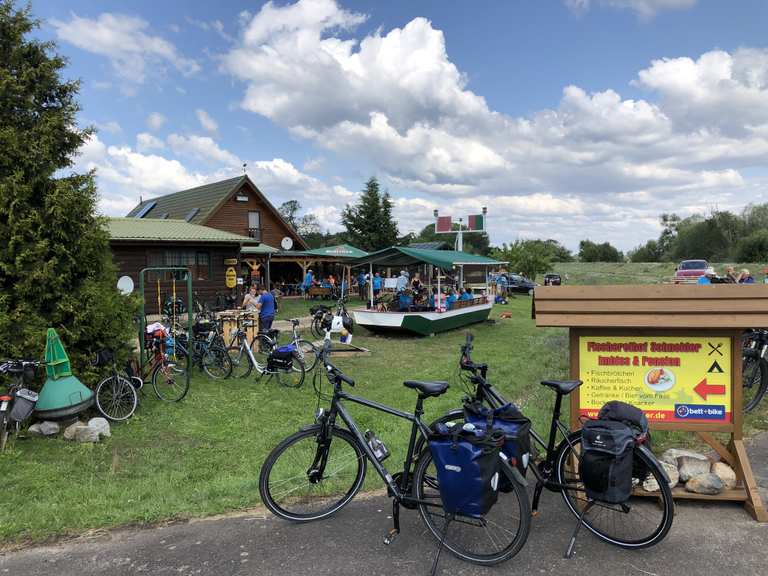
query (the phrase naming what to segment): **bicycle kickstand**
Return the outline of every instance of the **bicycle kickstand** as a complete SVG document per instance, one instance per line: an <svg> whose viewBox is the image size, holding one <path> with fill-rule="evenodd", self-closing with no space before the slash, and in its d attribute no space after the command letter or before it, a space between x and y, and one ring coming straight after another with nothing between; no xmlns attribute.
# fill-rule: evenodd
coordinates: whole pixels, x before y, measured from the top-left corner
<svg viewBox="0 0 768 576"><path fill-rule="evenodd" d="M392 510L393 522L394 526L393 527L384 538L384 545L390 545L394 540L400 532L399 507L399 501L395 498L393 498L393 506Z"/></svg>
<svg viewBox="0 0 768 576"><path fill-rule="evenodd" d="M531 513L531 517L537 517L539 514L538 508L540 497L543 491L544 483L539 479L535 487L532 504Z"/></svg>
<svg viewBox="0 0 768 576"><path fill-rule="evenodd" d="M438 543L438 547L436 553L431 569L430 576L435 576L441 552L444 546L445 541L450 522L453 520L453 515L446 515L446 517L443 532L440 539Z"/></svg>
<svg viewBox="0 0 768 576"><path fill-rule="evenodd" d="M577 536L583 524L583 519L586 514L591 508L594 504L594 500L589 500L584 507L584 508L579 515L577 525L570 540L568 547L564 556L565 559L570 559L573 557L574 553L575 544Z"/></svg>

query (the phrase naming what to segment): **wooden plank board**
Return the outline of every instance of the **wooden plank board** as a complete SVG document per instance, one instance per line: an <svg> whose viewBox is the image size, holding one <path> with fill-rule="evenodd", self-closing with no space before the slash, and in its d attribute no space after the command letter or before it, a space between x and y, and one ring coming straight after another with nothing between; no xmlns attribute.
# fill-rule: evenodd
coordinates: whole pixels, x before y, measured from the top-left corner
<svg viewBox="0 0 768 576"><path fill-rule="evenodd" d="M768 314L768 297L764 298L723 300L707 299L687 300L683 301L679 299L637 300L608 300L604 301L572 299L540 299L536 301L536 314L573 313L619 313L624 314L628 312L635 314L652 313L688 314L705 312L709 313L716 308L719 313L759 313Z"/></svg>
<svg viewBox="0 0 768 576"><path fill-rule="evenodd" d="M687 499L696 500L719 501L729 501L746 502L748 499L747 492L742 488L737 487L733 489L727 489L716 495L708 495L689 492L682 486L677 486L672 489L672 494L674 499ZM658 498L658 492L647 492L641 489L637 489L633 491L633 496L650 497L654 497Z"/></svg>
<svg viewBox="0 0 768 576"><path fill-rule="evenodd" d="M708 313L688 314L679 313L675 314L654 313L634 314L632 312L603 314L597 313L541 313L538 307L540 303L537 302L536 323L537 327L582 327L586 328L597 327L652 328L662 326L666 329L683 329L688 328L709 330L722 329L741 329L754 326L768 326L768 313L764 314L745 313L741 314L712 312Z"/></svg>
<svg viewBox="0 0 768 576"><path fill-rule="evenodd" d="M534 295L537 300L651 300L664 299L687 300L703 299L707 300L768 298L768 285L755 284L751 285L724 284L720 285L677 285L649 284L647 285L610 285L588 286L540 286L535 288Z"/></svg>

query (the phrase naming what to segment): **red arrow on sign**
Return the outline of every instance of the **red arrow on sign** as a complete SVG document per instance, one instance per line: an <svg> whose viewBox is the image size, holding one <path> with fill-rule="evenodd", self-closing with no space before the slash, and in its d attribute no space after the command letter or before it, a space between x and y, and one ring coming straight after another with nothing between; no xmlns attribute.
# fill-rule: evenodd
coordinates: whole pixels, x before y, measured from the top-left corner
<svg viewBox="0 0 768 576"><path fill-rule="evenodd" d="M725 385L708 385L705 377L694 389L694 390L702 399L706 400L708 395L722 395L726 393L726 389Z"/></svg>

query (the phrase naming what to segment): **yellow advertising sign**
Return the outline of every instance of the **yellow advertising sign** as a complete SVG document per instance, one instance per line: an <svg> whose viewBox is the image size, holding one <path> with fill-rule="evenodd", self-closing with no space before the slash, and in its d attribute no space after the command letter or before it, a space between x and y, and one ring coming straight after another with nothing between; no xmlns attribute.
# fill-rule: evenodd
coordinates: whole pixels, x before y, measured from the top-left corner
<svg viewBox="0 0 768 576"><path fill-rule="evenodd" d="M228 267L225 272L225 284L227 288L234 288L237 284L237 277L236 270L232 267Z"/></svg>
<svg viewBox="0 0 768 576"><path fill-rule="evenodd" d="M632 404L643 410L650 422L701 423L730 423L732 410L731 387L732 382L731 363L731 339L726 337L646 336L635 337L579 336L580 379L585 383L579 388L579 413L593 418L605 402L618 400Z"/></svg>

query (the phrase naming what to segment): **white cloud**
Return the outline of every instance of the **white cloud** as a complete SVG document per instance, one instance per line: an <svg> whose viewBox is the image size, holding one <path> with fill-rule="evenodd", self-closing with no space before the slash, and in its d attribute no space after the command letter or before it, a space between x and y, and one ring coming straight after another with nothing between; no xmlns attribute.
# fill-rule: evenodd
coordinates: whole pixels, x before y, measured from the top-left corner
<svg viewBox="0 0 768 576"><path fill-rule="evenodd" d="M157 131L164 125L167 120L165 116L157 112L153 112L149 114L146 120L146 123L150 130Z"/></svg>
<svg viewBox="0 0 768 576"><path fill-rule="evenodd" d="M148 33L149 24L141 18L124 14L103 13L97 18L93 19L72 15L69 21L51 20L59 39L70 43L84 50L108 58L115 74L125 82L129 91L135 89L135 85L144 83L149 72L161 72L167 64L186 76L199 72L200 66L195 60L182 56L171 42L159 36Z"/></svg>
<svg viewBox="0 0 768 576"><path fill-rule="evenodd" d="M319 170L323 166L325 162L325 158L321 157L309 158L304 164L302 168L306 171L314 171Z"/></svg>
<svg viewBox="0 0 768 576"><path fill-rule="evenodd" d="M165 143L155 136L149 133L143 132L136 135L136 147L138 151L142 152L155 149L165 149Z"/></svg>
<svg viewBox="0 0 768 576"><path fill-rule="evenodd" d="M204 161L210 164L220 164L230 167L237 167L242 164L241 160L235 155L223 149L211 138L207 136L191 135L186 136L175 134L170 134L167 139L168 144L173 152L178 155L189 157Z"/></svg>
<svg viewBox="0 0 768 576"><path fill-rule="evenodd" d="M113 120L101 123L96 123L96 128L100 131L109 133L114 135L118 134L122 132L122 128L118 122Z"/></svg>
<svg viewBox="0 0 768 576"><path fill-rule="evenodd" d="M593 3L619 9L629 9L635 11L640 17L648 19L654 17L659 11L668 10L682 10L691 8L696 5L697 0L564 0L565 5L574 12L581 13L588 11Z"/></svg>
<svg viewBox="0 0 768 576"><path fill-rule="evenodd" d="M508 240L510 233L562 234L574 244L592 224L594 239L608 238L626 248L655 234L653 223L659 212L686 211L698 205L738 206L766 192L755 192L743 168L764 166L768 151L768 49L742 49L732 52L712 51L695 58L658 59L639 72L635 85L648 91L648 98L626 99L615 88L591 93L577 86L565 86L558 106L515 118L491 110L483 98L469 89L466 76L449 60L444 35L423 18L416 18L401 28L374 31L363 37L354 38L354 27L366 17L344 10L331 0L279 6L269 4L247 20L240 42L223 58L223 69L245 84L241 107L266 117L317 146L370 164L399 199L411 201L410 209L399 212L403 230L430 220L431 209L413 202L415 197L450 210L468 210L480 200L489 207L489 224L493 242ZM648 17L658 10L690 7L692 2L612 2L613 7L626 7ZM627 233L628 222L643 223Z"/></svg>
<svg viewBox="0 0 768 576"><path fill-rule="evenodd" d="M209 132L215 133L218 129L218 124L205 110L201 109L197 109L195 112L197 118L200 124L203 129Z"/></svg>

